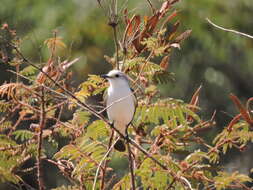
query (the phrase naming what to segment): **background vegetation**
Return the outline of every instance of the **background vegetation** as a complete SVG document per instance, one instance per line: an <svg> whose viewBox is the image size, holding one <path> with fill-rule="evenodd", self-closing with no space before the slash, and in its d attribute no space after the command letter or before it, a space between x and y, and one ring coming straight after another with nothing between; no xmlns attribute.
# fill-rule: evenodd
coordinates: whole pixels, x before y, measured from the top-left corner
<svg viewBox="0 0 253 190"><path fill-rule="evenodd" d="M201 109L198 113L202 120L209 120L216 109L215 126L197 134L210 144L219 131L220 133L225 126L230 126L229 123L238 112L228 95L232 92L237 95L244 104L252 95L252 53L253 44L252 39L245 38L233 34L218 30L206 22L206 16L216 23L225 27L232 28L247 33L251 33L253 22L251 18L253 7L251 0L222 1L198 0L194 1L181 1L175 4L174 9L178 10L177 18L168 24L168 30L172 28L177 19L181 22L177 35L188 29L193 29L190 37L181 44L181 50L173 49L169 62L168 71L175 73L175 81L164 84L159 84L162 98L170 97L190 102L192 96L198 87L202 85L199 101ZM9 36L10 40L13 36L15 44L19 45L23 55L33 63L41 66L50 60L52 55L61 57L61 60L72 60L77 57L81 57L71 68L74 77L70 86L74 88L87 79L88 74L96 74L105 73L111 69L112 65L106 61L103 55L114 56L113 30L107 24L109 19L104 15L108 9L109 2L101 2L105 9L101 9L96 1L73 1L39 0L35 2L27 0L3 0L0 10L0 24L8 23L10 29L16 29L17 35ZM237 170L249 176L252 165L251 159L252 150L251 145L246 143L251 140L251 136L239 142L246 145L239 148L244 153L232 148L225 156L221 156L219 167L231 173ZM43 162L44 178L47 188L55 188L69 183L67 179L58 173L59 169L55 163ZM17 69L16 65L9 66L8 62L17 55L7 49L8 55L6 60L2 57L0 66L1 82L17 80L15 74L6 71L10 69ZM137 13L143 16L152 14L147 1L128 1L127 6L130 15ZM45 155L50 158L71 140L62 138L59 139L47 139L44 145L48 151ZM123 171L127 168L128 163L124 156L116 154L112 159L110 167L115 170L119 178L125 175ZM85 125L85 121L89 118L87 125L92 125L93 116L87 115L80 110L83 120L75 120L70 112L63 113L63 121L71 120L72 124L81 128ZM36 188L36 170L32 168L35 160L26 162L23 169L31 168L31 173L21 176L24 181ZM32 139L32 134L14 133L15 144ZM55 44L54 30L62 39L58 40L60 49L56 51L50 48L50 40L44 43L45 40L51 38L51 44ZM13 188L6 181L16 183L15 179L7 179L1 178L3 183L2 189ZM89 82L97 86L102 83L99 78L89 77ZM38 72L29 70L25 74L33 80L37 77ZM86 100L90 103L95 104L101 99L100 95L94 98ZM159 10L161 2L154 1L153 6ZM18 129L24 129L31 123L22 123ZM78 177L81 171L75 171L74 179L81 181ZM187 151L192 152L198 148L195 144ZM6 128L11 128L6 122L2 134L6 134ZM124 32L125 25L121 22L118 27ZM13 166L13 162L8 166L4 161L3 169ZM20 65L20 71L26 67L28 63ZM11 121L15 122L19 115L14 115ZM59 104L57 97L55 103L52 99L51 105ZM56 158L60 159L64 156L58 153ZM233 97L234 102L239 106L237 98ZM204 176L198 175L195 180L199 180ZM238 126L239 131L241 126L248 126L244 123ZM125 8L124 2L118 8ZM28 155L37 147L32 147ZM101 134L108 135L110 130ZM8 94L3 93L4 100ZM97 93L106 87L102 86ZM242 176L241 181L248 179ZM0 33L6 39L6 34ZM81 134L75 134L74 139ZM177 159L184 160L185 153L183 157ZM158 63L160 58L154 59ZM83 96L80 90L78 95ZM76 116L80 113L75 110ZM27 102L33 106L33 102ZM67 48L62 47L65 43ZM159 174L157 179L163 175ZM3 40L0 45L3 47ZM5 112L6 107L1 112ZM20 95L24 96L23 91ZM72 132L67 131L68 135ZM138 70L132 72L138 73ZM119 36L123 35L122 31Z"/></svg>

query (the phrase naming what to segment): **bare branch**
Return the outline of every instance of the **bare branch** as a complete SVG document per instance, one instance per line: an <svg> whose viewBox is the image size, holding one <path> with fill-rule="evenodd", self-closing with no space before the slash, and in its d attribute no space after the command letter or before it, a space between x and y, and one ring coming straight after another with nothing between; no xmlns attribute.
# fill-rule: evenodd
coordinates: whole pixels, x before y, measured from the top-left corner
<svg viewBox="0 0 253 190"><path fill-rule="evenodd" d="M96 174L94 179L93 186L92 190L95 190L96 186L96 182L98 177L100 167L101 169L102 167L102 165L105 159L107 158L111 151L114 146L119 138L119 136L114 143L110 146L109 146L108 150L100 162L97 168ZM110 136L113 137L113 136L114 135ZM103 169L105 169L104 167ZM102 190L102 188L100 189Z"/></svg>
<svg viewBox="0 0 253 190"><path fill-rule="evenodd" d="M231 29L227 29L223 27L219 26L215 24L208 18L206 18L207 22L213 26L219 29L227 32L231 32L236 34L239 35L249 38L253 39L253 36L248 34L244 33Z"/></svg>
<svg viewBox="0 0 253 190"><path fill-rule="evenodd" d="M44 126L46 121L45 103L44 96L44 89L42 86L41 91L41 109L39 129L38 139L37 156L37 172L38 182L39 190L45 190L42 174L41 157L42 145L43 138L42 138Z"/></svg>
<svg viewBox="0 0 253 190"><path fill-rule="evenodd" d="M135 187L135 181L134 168L134 164L132 156L131 148L130 147L129 142L127 142L128 155L129 163L129 168L131 176L131 180L132 190L133 190L137 189Z"/></svg>
<svg viewBox="0 0 253 190"><path fill-rule="evenodd" d="M100 189L103 190L105 189L105 181L106 171L109 160L105 160L104 167L103 166L104 170L102 172L102 177ZM112 129L111 135L108 146L108 152L114 145L112 147L112 144L114 136L114 132ZM116 143L118 139L117 139L114 144ZM107 156L108 158L109 154L109 152Z"/></svg>

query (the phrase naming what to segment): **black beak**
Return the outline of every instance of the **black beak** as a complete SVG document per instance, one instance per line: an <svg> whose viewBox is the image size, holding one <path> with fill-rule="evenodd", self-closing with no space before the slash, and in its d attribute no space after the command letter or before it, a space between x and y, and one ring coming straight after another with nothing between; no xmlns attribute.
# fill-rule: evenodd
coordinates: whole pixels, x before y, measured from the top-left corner
<svg viewBox="0 0 253 190"><path fill-rule="evenodd" d="M109 76L105 74L101 74L103 75L100 75L100 77L105 79L108 78L109 78Z"/></svg>

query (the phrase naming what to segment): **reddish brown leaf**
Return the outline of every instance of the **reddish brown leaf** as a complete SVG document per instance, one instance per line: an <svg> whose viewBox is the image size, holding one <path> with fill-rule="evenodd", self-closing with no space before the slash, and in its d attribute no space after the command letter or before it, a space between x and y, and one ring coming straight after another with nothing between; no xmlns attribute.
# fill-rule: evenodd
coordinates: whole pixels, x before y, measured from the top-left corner
<svg viewBox="0 0 253 190"><path fill-rule="evenodd" d="M196 111L196 107L199 101L199 97L200 91L202 87L201 84L200 86L195 92L193 95L191 100L189 104L193 106L190 108L194 113ZM188 115L187 120L191 122L193 119L190 115L189 117Z"/></svg>
<svg viewBox="0 0 253 190"><path fill-rule="evenodd" d="M247 111L247 110L241 103L237 96L236 96L232 94L230 94L230 98L231 98L233 102L237 107L242 116L245 120L247 122L251 125L253 124L253 121L250 116L248 112Z"/></svg>
<svg viewBox="0 0 253 190"><path fill-rule="evenodd" d="M140 42L140 37L139 35L140 31L140 27L141 19L139 15L134 15L130 21L127 27L126 32L127 36L129 36L130 37L135 48L138 52L140 52L142 48Z"/></svg>
<svg viewBox="0 0 253 190"><path fill-rule="evenodd" d="M160 63L160 67L161 66L163 70L167 70L169 65L170 56L167 56L163 57L163 58Z"/></svg>
<svg viewBox="0 0 253 190"><path fill-rule="evenodd" d="M152 32L155 28L159 20L159 14L156 14L154 15L150 18L148 19L146 27L149 32Z"/></svg>
<svg viewBox="0 0 253 190"><path fill-rule="evenodd" d="M139 30L141 21L140 15L136 15L134 21L133 20L134 25L133 28L134 26L134 31L135 31Z"/></svg>
<svg viewBox="0 0 253 190"><path fill-rule="evenodd" d="M233 125L234 125L240 120L242 115L240 114L239 114L235 116L230 122L227 128L227 129L230 133L232 130Z"/></svg>
<svg viewBox="0 0 253 190"><path fill-rule="evenodd" d="M195 92L192 97L191 102L190 100L190 105L192 105L196 106L198 102L199 98L199 94L202 87L201 84L200 86Z"/></svg>
<svg viewBox="0 0 253 190"><path fill-rule="evenodd" d="M130 21L128 25L126 31L127 29L127 34L128 36L132 36L136 31L137 30L139 29L140 24L141 20L140 22L140 16L138 15L134 15Z"/></svg>
<svg viewBox="0 0 253 190"><path fill-rule="evenodd" d="M186 31L179 35L175 40L175 42L178 42L179 43L184 40L188 37L189 37L190 33L191 35L192 30L186 30Z"/></svg>
<svg viewBox="0 0 253 190"><path fill-rule="evenodd" d="M134 15L128 23L128 24L125 31L124 35L123 44L126 44L126 40L127 42L129 38L130 39L129 41L133 44L137 51L139 52L140 48L141 49L139 33L140 33L140 27L141 19L139 15Z"/></svg>

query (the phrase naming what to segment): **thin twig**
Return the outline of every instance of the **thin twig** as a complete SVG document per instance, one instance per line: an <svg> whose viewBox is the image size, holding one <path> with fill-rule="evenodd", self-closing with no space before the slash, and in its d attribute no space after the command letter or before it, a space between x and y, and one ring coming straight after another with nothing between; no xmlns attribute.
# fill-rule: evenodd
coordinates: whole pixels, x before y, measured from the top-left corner
<svg viewBox="0 0 253 190"><path fill-rule="evenodd" d="M113 31L113 37L115 46L116 58L116 67L119 71L119 47L117 33L118 18L116 17L118 17L117 12L117 0L112 0L111 6L109 6L110 12L109 21L108 25L112 27Z"/></svg>
<svg viewBox="0 0 253 190"><path fill-rule="evenodd" d="M113 27L114 41L115 45L116 57L116 66L119 71L119 58L118 60L119 56L118 51L119 51L118 48L119 50L118 44L117 35L117 31L116 24L115 26L111 26Z"/></svg>
<svg viewBox="0 0 253 190"><path fill-rule="evenodd" d="M102 171L102 176L100 189L103 190L104 190L105 186L105 181L106 171L109 160L105 160L104 166L103 167L104 169ZM111 148L112 146L113 148L112 144L114 136L114 131L112 130L108 146L108 152ZM107 158L109 155L108 153ZM116 141L115 142L116 144Z"/></svg>
<svg viewBox="0 0 253 190"><path fill-rule="evenodd" d="M118 139L111 145L106 153L98 165L94 180L93 185L93 186L92 190L95 190L96 186L96 182L98 177L100 167L101 169L102 167L102 165L104 161L108 156L114 146L119 138L118 136Z"/></svg>
<svg viewBox="0 0 253 190"><path fill-rule="evenodd" d="M228 29L217 25L214 23L208 18L206 18L207 22L211 24L213 26L219 29L227 32L231 32L236 34L239 35L249 38L253 39L253 36L248 34L237 31L232 29Z"/></svg>
<svg viewBox="0 0 253 190"><path fill-rule="evenodd" d="M38 182L39 190L45 190L44 182L43 181L42 172L41 157L42 145L43 137L42 139L43 131L44 127L46 118L45 119L46 114L45 109L44 90L43 86L41 89L41 109L40 120L39 129L38 140L37 157L37 172Z"/></svg>
<svg viewBox="0 0 253 190"><path fill-rule="evenodd" d="M131 176L131 182L132 190L133 190L137 189L135 187L135 181L134 170L134 166L133 162L132 153L130 147L129 142L127 142L128 155L129 163L129 168Z"/></svg>
<svg viewBox="0 0 253 190"><path fill-rule="evenodd" d="M151 51L149 55L146 59L144 64L143 64L137 77L134 82L134 84L137 83L137 82L142 74L142 71L143 73L145 66L146 68L147 63L149 62L153 55L154 51Z"/></svg>

